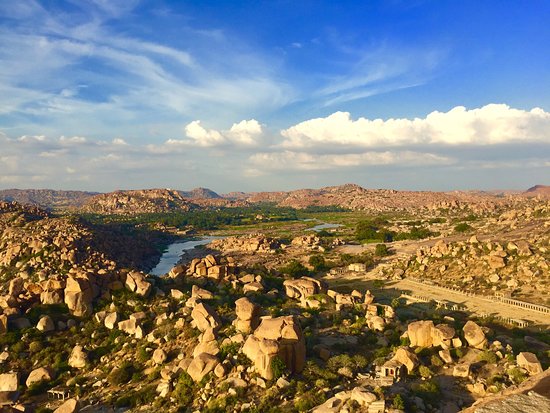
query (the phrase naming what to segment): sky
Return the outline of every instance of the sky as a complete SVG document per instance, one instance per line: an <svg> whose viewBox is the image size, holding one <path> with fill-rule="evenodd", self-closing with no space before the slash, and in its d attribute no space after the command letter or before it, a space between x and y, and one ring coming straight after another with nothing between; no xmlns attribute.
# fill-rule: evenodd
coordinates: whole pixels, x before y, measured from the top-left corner
<svg viewBox="0 0 550 413"><path fill-rule="evenodd" d="M366 187L418 190L525 189L536 184L550 184L550 3L546 0L390 0L380 1L266 0L234 1L102 0L0 0L0 188L74 189L105 192L119 189L208 187L218 192L286 190L353 183Z"/></svg>

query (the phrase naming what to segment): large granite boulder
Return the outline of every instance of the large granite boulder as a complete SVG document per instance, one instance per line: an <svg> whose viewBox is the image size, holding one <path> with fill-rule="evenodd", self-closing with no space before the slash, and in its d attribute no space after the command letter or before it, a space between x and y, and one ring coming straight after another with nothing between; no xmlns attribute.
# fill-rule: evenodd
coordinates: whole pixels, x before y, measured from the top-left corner
<svg viewBox="0 0 550 413"><path fill-rule="evenodd" d="M519 367L523 368L528 371L529 375L535 375L543 372L542 366L537 357L534 353L528 352L520 352L518 355L516 360Z"/></svg>
<svg viewBox="0 0 550 413"><path fill-rule="evenodd" d="M452 344L452 340L456 332L453 328L445 324L434 325L433 321L429 320L424 321L418 321L410 323L407 328L407 334L411 343L411 346L430 347L440 346L444 348L450 348Z"/></svg>
<svg viewBox="0 0 550 413"><path fill-rule="evenodd" d="M125 284L126 288L135 293L141 296L148 296L152 290L152 286L146 279L145 274L136 271L132 271L126 275Z"/></svg>
<svg viewBox="0 0 550 413"><path fill-rule="evenodd" d="M196 382L200 382L209 372L213 371L219 362L217 358L210 354L205 353L201 353L194 358L189 365L187 369L187 372L192 379Z"/></svg>
<svg viewBox="0 0 550 413"><path fill-rule="evenodd" d="M59 407L55 410L54 409L54 413L75 413L78 411L79 405L77 400L75 399L68 399Z"/></svg>
<svg viewBox="0 0 550 413"><path fill-rule="evenodd" d="M42 367L35 369L29 374L25 384L28 387L36 383L43 381L49 381L53 379L53 375L52 375L51 371L46 368Z"/></svg>
<svg viewBox="0 0 550 413"><path fill-rule="evenodd" d="M252 302L246 297L243 297L235 301L237 318L234 322L236 329L241 332L247 334L253 331L259 325L259 321L260 307Z"/></svg>
<svg viewBox="0 0 550 413"><path fill-rule="evenodd" d="M217 313L211 307L206 304L202 303L198 303L193 309L191 315L194 324L199 330L203 332L209 329L215 330L221 325L221 321Z"/></svg>
<svg viewBox="0 0 550 413"><path fill-rule="evenodd" d="M408 373L411 374L414 369L420 364L417 356L406 347L399 347L396 351L392 359L399 362L404 365L407 369Z"/></svg>
<svg viewBox="0 0 550 413"><path fill-rule="evenodd" d="M285 280L283 284L285 288L285 292L288 297L293 298L300 300L302 304L306 304L306 299L311 296L317 294L327 294L327 286L325 282L309 277L302 277L302 278L290 280Z"/></svg>
<svg viewBox="0 0 550 413"><path fill-rule="evenodd" d="M304 367L306 350L305 345L305 340L300 326L294 316L285 316L277 318L264 317L253 334L248 337L243 348L243 353L252 361L257 372L264 378L270 380L274 378L272 367L273 360L278 357L284 362L288 370L293 373L302 371Z"/></svg>
<svg viewBox="0 0 550 413"><path fill-rule="evenodd" d="M66 286L64 292L64 299L72 315L81 317L88 316L92 314L93 307L92 303L94 298L94 287L88 275L76 278L72 277L67 278Z"/></svg>
<svg viewBox="0 0 550 413"><path fill-rule="evenodd" d="M482 329L476 323L472 321L468 321L463 327L464 337L470 347L481 349L485 348L487 344L487 339Z"/></svg>
<svg viewBox="0 0 550 413"><path fill-rule="evenodd" d="M87 354L84 350L82 346L76 345L73 349L70 355L68 362L69 366L71 367L80 369L85 367L87 363L88 359Z"/></svg>

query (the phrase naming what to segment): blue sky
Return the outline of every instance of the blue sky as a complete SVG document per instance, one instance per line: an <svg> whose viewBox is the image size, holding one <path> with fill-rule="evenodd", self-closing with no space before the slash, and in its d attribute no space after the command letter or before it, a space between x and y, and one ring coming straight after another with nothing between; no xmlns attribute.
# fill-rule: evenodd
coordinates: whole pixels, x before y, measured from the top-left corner
<svg viewBox="0 0 550 413"><path fill-rule="evenodd" d="M218 191L291 189L354 182L367 187L446 190L459 189L524 188L537 183L550 183L550 3L542 0L524 1L223 1L81 0L59 1L20 0L0 2L0 187L33 187L98 190L153 187L187 188L204 185Z"/></svg>

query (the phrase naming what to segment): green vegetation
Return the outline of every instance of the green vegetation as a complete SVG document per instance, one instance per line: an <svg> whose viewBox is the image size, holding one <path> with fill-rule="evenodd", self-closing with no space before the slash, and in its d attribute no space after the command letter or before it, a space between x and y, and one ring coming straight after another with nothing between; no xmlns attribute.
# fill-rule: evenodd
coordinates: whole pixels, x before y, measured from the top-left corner
<svg viewBox="0 0 550 413"><path fill-rule="evenodd" d="M292 260L286 265L280 268L280 272L281 272L288 275L293 278L298 278L300 277L309 275L309 271L303 264L296 260Z"/></svg>
<svg viewBox="0 0 550 413"><path fill-rule="evenodd" d="M327 269L327 265L325 259L322 255L312 255L309 259L309 264L313 266L315 272L316 271L322 271Z"/></svg>
<svg viewBox="0 0 550 413"><path fill-rule="evenodd" d="M465 223L459 223L454 227L454 231L460 233L468 232L468 231L472 230L472 228L469 224Z"/></svg>

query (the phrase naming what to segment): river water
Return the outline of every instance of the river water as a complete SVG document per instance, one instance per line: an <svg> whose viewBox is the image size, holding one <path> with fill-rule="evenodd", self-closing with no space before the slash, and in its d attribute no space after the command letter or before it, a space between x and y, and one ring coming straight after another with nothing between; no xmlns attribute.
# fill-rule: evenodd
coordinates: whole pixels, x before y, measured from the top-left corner
<svg viewBox="0 0 550 413"><path fill-rule="evenodd" d="M169 245L167 249L162 255L158 264L150 272L151 275L160 276L169 272L178 262L185 251L190 250L200 245L205 245L221 237L207 236L199 239L186 241L179 241Z"/></svg>
<svg viewBox="0 0 550 413"><path fill-rule="evenodd" d="M319 232L323 230L337 228L343 226L340 224L327 223L323 223L321 224L320 224L308 229L308 231L312 231Z"/></svg>

